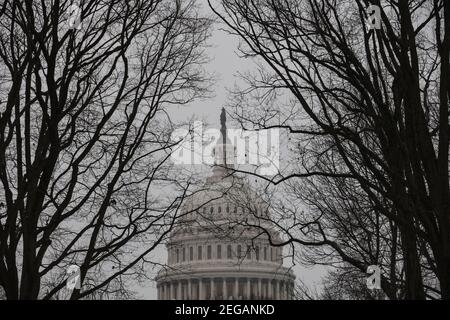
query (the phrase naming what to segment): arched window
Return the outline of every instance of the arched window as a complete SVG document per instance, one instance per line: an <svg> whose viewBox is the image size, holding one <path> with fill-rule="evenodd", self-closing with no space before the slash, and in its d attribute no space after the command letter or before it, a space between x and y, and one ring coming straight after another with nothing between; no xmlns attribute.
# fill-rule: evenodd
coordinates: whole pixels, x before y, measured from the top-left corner
<svg viewBox="0 0 450 320"><path fill-rule="evenodd" d="M227 248L227 259L232 259L232 249L231 245L228 245Z"/></svg>
<svg viewBox="0 0 450 320"><path fill-rule="evenodd" d="M184 246L182 249L182 261L185 262L186 258L186 251Z"/></svg>
<svg viewBox="0 0 450 320"><path fill-rule="evenodd" d="M189 252L190 256L190 261L193 261L194 259L193 251L193 247L190 247L190 254Z"/></svg>
<svg viewBox="0 0 450 320"><path fill-rule="evenodd" d="M253 258L251 256L251 246L249 245L247 245L247 259L251 260L249 259Z"/></svg>
<svg viewBox="0 0 450 320"><path fill-rule="evenodd" d="M177 247L176 252L176 263L179 263L179 250Z"/></svg>
<svg viewBox="0 0 450 320"><path fill-rule="evenodd" d="M226 208L226 212L229 213L230 209L228 205Z"/></svg>
<svg viewBox="0 0 450 320"><path fill-rule="evenodd" d="M237 213L237 206L234 206L234 213Z"/></svg>
<svg viewBox="0 0 450 320"><path fill-rule="evenodd" d="M218 213L221 213L222 211L221 206L219 206L218 209Z"/></svg>
<svg viewBox="0 0 450 320"><path fill-rule="evenodd" d="M267 247L264 247L263 250L263 259L266 260L267 260Z"/></svg>
<svg viewBox="0 0 450 320"><path fill-rule="evenodd" d="M255 256L257 261L259 261L259 246L256 246L255 251Z"/></svg>
<svg viewBox="0 0 450 320"><path fill-rule="evenodd" d="M238 245L237 248L237 255L238 259L241 259L242 257L242 250L241 245Z"/></svg>
<svg viewBox="0 0 450 320"><path fill-rule="evenodd" d="M273 253L273 249L271 246L270 251L270 261L274 261Z"/></svg>
<svg viewBox="0 0 450 320"><path fill-rule="evenodd" d="M210 211L211 214L215 213L214 212L214 208L215 207L211 206Z"/></svg>

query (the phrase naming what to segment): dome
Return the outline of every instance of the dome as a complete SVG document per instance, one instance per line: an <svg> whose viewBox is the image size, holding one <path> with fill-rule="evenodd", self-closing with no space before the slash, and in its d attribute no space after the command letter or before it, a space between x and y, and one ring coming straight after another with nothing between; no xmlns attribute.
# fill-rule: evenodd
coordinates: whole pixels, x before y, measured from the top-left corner
<svg viewBox="0 0 450 320"><path fill-rule="evenodd" d="M271 229L267 221L270 216L269 205L262 200L243 178L232 173L234 149L226 136L224 111L221 112L222 136L214 150L216 162L213 168L213 174L207 178L203 186L184 203L178 223L174 227L167 242L168 258L167 266L159 272L156 278L159 299L191 299L195 300L212 299L292 299L295 276L292 271L283 266L282 247L272 246L281 241L278 233Z"/></svg>

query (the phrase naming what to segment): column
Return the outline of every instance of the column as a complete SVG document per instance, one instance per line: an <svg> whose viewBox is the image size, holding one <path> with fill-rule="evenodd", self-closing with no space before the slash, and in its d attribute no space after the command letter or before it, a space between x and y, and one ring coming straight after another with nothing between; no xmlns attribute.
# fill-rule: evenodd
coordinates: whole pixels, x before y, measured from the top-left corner
<svg viewBox="0 0 450 320"><path fill-rule="evenodd" d="M277 301L278 300L280 300L280 283L277 279L276 284L276 289L275 293Z"/></svg>
<svg viewBox="0 0 450 320"><path fill-rule="evenodd" d="M169 282L167 282L167 300L170 300L171 298L171 293L172 295L171 288L171 283Z"/></svg>
<svg viewBox="0 0 450 320"><path fill-rule="evenodd" d="M239 297L239 282L238 280L240 279L236 278L235 279L234 295L234 300L237 300Z"/></svg>
<svg viewBox="0 0 450 320"><path fill-rule="evenodd" d="M272 281L270 278L268 281L268 299L273 299L273 292L272 285Z"/></svg>
<svg viewBox="0 0 450 320"><path fill-rule="evenodd" d="M178 288L177 299L177 300L181 300L183 299L182 294L182 281L180 281L182 280L178 281L177 290Z"/></svg>
<svg viewBox="0 0 450 320"><path fill-rule="evenodd" d="M210 280L210 294L211 300L214 300L215 299L214 294L214 280L212 277Z"/></svg>
<svg viewBox="0 0 450 320"><path fill-rule="evenodd" d="M188 290L187 299L190 300L191 300L192 294L191 283L191 279L188 279Z"/></svg>
<svg viewBox="0 0 450 320"><path fill-rule="evenodd" d="M258 299L262 299L262 287L261 278L258 278Z"/></svg>
<svg viewBox="0 0 450 320"><path fill-rule="evenodd" d="M169 283L166 283L165 286L165 300L169 300L170 298L170 287Z"/></svg>
<svg viewBox="0 0 450 320"><path fill-rule="evenodd" d="M282 290L283 292L282 287L282 282L280 279L278 282L278 300L282 300L283 299Z"/></svg>
<svg viewBox="0 0 450 320"><path fill-rule="evenodd" d="M251 299L251 283L249 278L246 279L247 283L247 299Z"/></svg>
<svg viewBox="0 0 450 320"><path fill-rule="evenodd" d="M285 287L286 300L289 300L290 299L289 294L290 283L288 282L286 282Z"/></svg>
<svg viewBox="0 0 450 320"><path fill-rule="evenodd" d="M163 300L167 300L167 287L166 283L164 283L162 284L164 293L163 296Z"/></svg>
<svg viewBox="0 0 450 320"><path fill-rule="evenodd" d="M202 300L204 296L203 293L203 287L202 278L199 278L198 284L199 286L199 293L198 300Z"/></svg>
<svg viewBox="0 0 450 320"><path fill-rule="evenodd" d="M167 296L166 300L170 300L170 282L167 282L166 287L166 298Z"/></svg>
<svg viewBox="0 0 450 320"><path fill-rule="evenodd" d="M285 286L286 294L286 299L289 300L290 300L290 282L288 282L290 281L286 282Z"/></svg>
<svg viewBox="0 0 450 320"><path fill-rule="evenodd" d="M222 284L223 288L222 289L223 295L223 299L226 300L228 299L227 293L226 278L223 278L222 280Z"/></svg>
<svg viewBox="0 0 450 320"><path fill-rule="evenodd" d="M263 291L264 289L264 299L267 300L269 295L269 281L266 279L264 282Z"/></svg>
<svg viewBox="0 0 450 320"><path fill-rule="evenodd" d="M289 290L289 300L293 300L295 299L294 292L295 287L293 282L291 285L290 283Z"/></svg>
<svg viewBox="0 0 450 320"><path fill-rule="evenodd" d="M194 280L193 282L192 280L192 287L191 300L199 299L198 298L198 294L197 296L198 288L198 282Z"/></svg>
<svg viewBox="0 0 450 320"><path fill-rule="evenodd" d="M174 297L174 287L173 282L170 282L170 287L169 300L173 299Z"/></svg>

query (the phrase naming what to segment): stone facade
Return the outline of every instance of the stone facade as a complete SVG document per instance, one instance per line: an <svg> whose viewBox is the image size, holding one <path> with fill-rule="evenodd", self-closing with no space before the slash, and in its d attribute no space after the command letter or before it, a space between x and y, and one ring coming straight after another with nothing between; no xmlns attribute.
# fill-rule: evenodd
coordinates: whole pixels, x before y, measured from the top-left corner
<svg viewBox="0 0 450 320"><path fill-rule="evenodd" d="M200 234L186 230L171 238L168 248L169 257L168 268L161 272L157 278L158 300L178 299L208 300L213 299L277 299L292 299L293 291L294 275L282 266L282 248L270 246L267 239L232 241L210 238L211 234L206 230Z"/></svg>

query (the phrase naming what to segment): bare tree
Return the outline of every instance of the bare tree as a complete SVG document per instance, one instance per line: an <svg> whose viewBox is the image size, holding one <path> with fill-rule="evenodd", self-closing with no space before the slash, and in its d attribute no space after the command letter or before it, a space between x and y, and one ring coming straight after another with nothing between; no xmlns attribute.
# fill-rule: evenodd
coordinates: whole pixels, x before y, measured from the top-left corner
<svg viewBox="0 0 450 320"><path fill-rule="evenodd" d="M119 1L82 0L75 2L64 0L20 1L4 0L0 7L0 283L8 299L53 299L64 296L66 267L72 264L80 265L82 289L73 291L70 298L125 296L129 292L126 279L144 277L150 254L166 236L177 217L182 200L188 193L190 178L176 175L167 160L176 143L170 141L171 122L166 113L166 106L187 103L206 94L208 83L201 66L205 61L203 50L212 20L199 16L196 1L141 0Z"/></svg>
<svg viewBox="0 0 450 320"><path fill-rule="evenodd" d="M210 5L226 24L230 32L241 39L240 53L245 57L255 59L259 66L258 73L243 75L249 87L235 93L235 118L246 128L283 128L289 132L295 145L294 165L268 182L279 185L308 179L319 194L326 183L334 187L334 197L328 204L315 206L316 213L328 209L328 218L337 217L334 222L323 215L315 215L313 220L299 222L297 216L292 216L289 228L279 226L288 236L287 243L297 242L311 247L328 246L343 260L363 272L372 263L382 263L384 255L388 272L383 274L383 289L394 299L397 295L396 281L400 283L403 298L420 299L432 296L450 299L450 199L449 182L450 4L446 1L362 1L222 0L221 10ZM381 29L368 28L369 4L381 8ZM311 227L313 235L304 241L299 237L306 226ZM342 233L346 215L350 215L352 229ZM354 243L348 242L353 237L361 251L354 253ZM386 254L380 255L382 237ZM365 202L364 208L352 200ZM346 189L346 195L338 192L341 187ZM326 233L322 223L328 224Z"/></svg>
<svg viewBox="0 0 450 320"><path fill-rule="evenodd" d="M366 285L366 278L359 272L355 271L355 269L351 267L346 270L342 269L338 271L332 271L327 274L323 281L324 282L323 291L319 299L328 300L379 300L384 298L382 292L378 291L369 290Z"/></svg>

